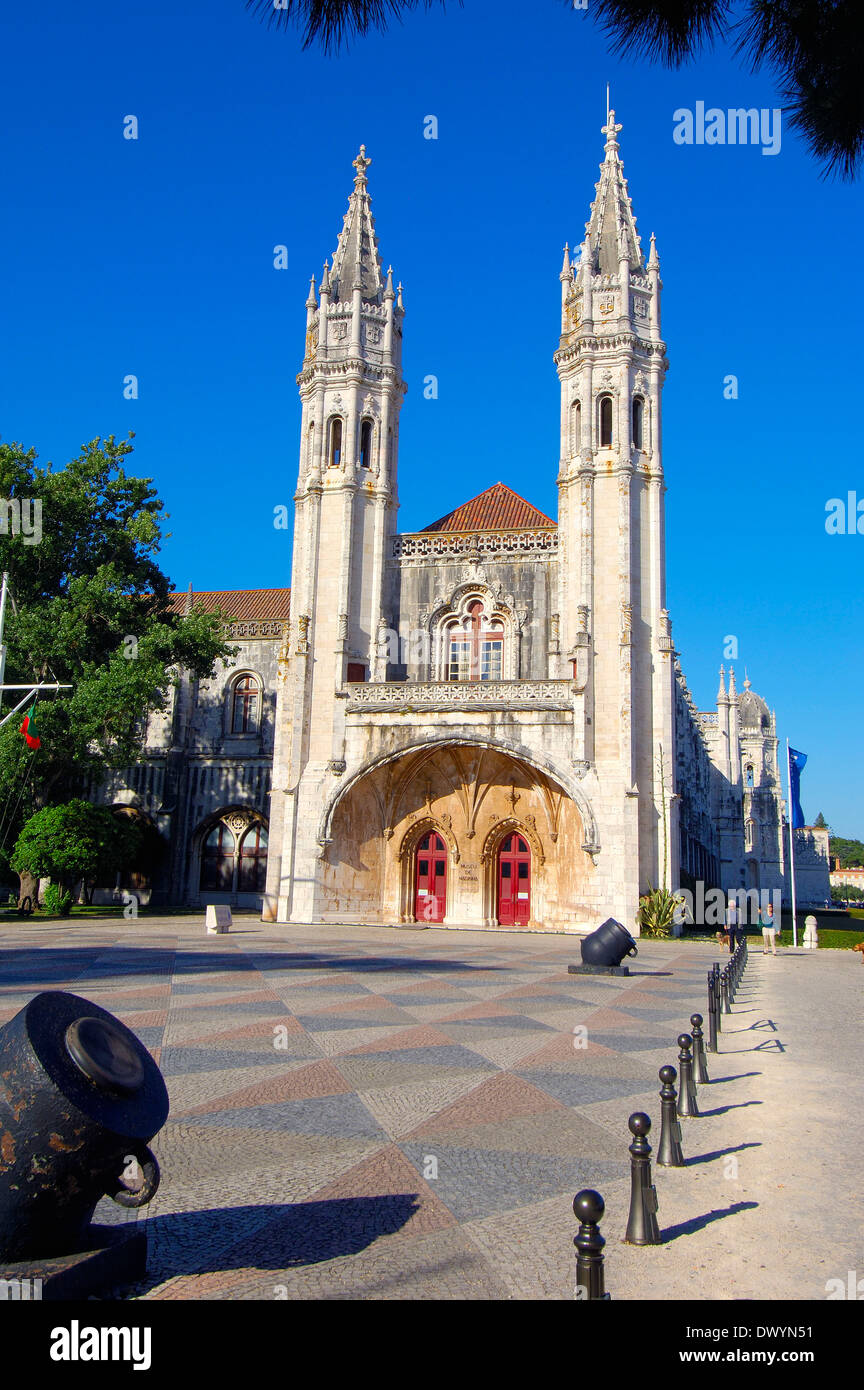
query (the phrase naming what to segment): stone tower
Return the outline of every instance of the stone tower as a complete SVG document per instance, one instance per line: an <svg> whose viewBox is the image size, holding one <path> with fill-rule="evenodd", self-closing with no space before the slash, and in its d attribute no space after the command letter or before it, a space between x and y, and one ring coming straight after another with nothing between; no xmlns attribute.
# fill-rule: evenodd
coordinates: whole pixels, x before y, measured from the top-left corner
<svg viewBox="0 0 864 1390"><path fill-rule="evenodd" d="M580 255L573 265L566 246L561 274L562 300L561 339L555 359L561 384L561 440L559 482L559 607L561 639L560 677L571 672L585 692L585 746L590 772L586 779L613 859L613 876L624 900L632 903L648 883L677 886L679 843L674 778L674 657L665 593L664 484L661 441L661 393L667 362L661 333L659 260L653 235L647 262L643 255L620 157L614 110L609 112L604 157Z"/></svg>
<svg viewBox="0 0 864 1390"><path fill-rule="evenodd" d="M275 746L265 915L280 920L313 921L316 914L316 864L320 850L315 835L321 805L342 770L345 700L338 695L348 682L382 678L377 653L377 631L390 620L383 613L385 555L395 529L399 414L405 390L401 370L403 304L400 284L394 291L392 269L383 274L365 174L370 163L363 145L353 164L356 176L331 266L326 262L316 299L314 276L306 304L306 352L297 378L302 406L299 479L296 494L290 630L281 661L279 684L280 717Z"/></svg>

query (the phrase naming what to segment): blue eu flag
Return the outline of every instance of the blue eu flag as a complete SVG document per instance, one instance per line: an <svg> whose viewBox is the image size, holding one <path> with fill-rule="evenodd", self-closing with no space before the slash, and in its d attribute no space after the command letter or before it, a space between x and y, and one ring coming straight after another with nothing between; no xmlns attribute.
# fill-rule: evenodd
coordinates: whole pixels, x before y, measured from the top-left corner
<svg viewBox="0 0 864 1390"><path fill-rule="evenodd" d="M803 828L806 824L800 801L800 775L807 761L807 755L790 747L789 752L791 815L791 824L793 829Z"/></svg>

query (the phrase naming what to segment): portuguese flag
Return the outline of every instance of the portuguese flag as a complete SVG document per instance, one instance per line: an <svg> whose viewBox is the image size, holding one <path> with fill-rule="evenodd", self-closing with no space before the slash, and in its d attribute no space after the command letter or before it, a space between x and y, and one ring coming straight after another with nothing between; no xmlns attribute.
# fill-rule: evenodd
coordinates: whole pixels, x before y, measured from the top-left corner
<svg viewBox="0 0 864 1390"><path fill-rule="evenodd" d="M20 732L24 737L29 748L36 750L41 746L41 739L36 728L34 715L36 706L34 701L26 715L20 728Z"/></svg>

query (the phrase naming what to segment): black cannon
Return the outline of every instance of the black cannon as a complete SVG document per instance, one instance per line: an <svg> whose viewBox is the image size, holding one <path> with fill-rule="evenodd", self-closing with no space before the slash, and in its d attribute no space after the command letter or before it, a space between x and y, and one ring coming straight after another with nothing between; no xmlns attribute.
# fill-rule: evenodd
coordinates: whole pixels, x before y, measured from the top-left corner
<svg viewBox="0 0 864 1390"><path fill-rule="evenodd" d="M73 994L50 990L37 995L0 1030L0 1256L7 1270L10 1262L45 1261L89 1251L101 1243L91 1222L99 1198L106 1194L124 1207L139 1207L150 1201L159 1183L159 1166L147 1145L165 1123L170 1105L161 1071L136 1035L105 1009ZM143 1172L143 1183L135 1189L123 1184L133 1159Z"/></svg>
<svg viewBox="0 0 864 1390"><path fill-rule="evenodd" d="M582 940L581 945L582 960L584 964L608 967L618 967L626 956L638 955L636 941L621 923L611 918Z"/></svg>

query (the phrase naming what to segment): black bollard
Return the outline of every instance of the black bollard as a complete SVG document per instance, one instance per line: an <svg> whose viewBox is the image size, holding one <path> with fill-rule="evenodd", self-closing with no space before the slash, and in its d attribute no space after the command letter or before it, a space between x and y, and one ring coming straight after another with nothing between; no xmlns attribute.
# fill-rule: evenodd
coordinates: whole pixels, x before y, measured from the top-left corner
<svg viewBox="0 0 864 1390"><path fill-rule="evenodd" d="M677 1096L675 1085L677 1074L674 1066L666 1065L660 1068L659 1075L662 1085L660 1093L661 1103L661 1137L656 1159L658 1166L685 1166L681 1142L681 1129L677 1117Z"/></svg>
<svg viewBox="0 0 864 1390"><path fill-rule="evenodd" d="M697 1117L699 1113L694 1086L692 1080L692 1058L690 1052L692 1044L692 1039L690 1035L681 1033L678 1038L679 1051L679 1069L680 1079L677 1110L678 1117Z"/></svg>
<svg viewBox="0 0 864 1390"><path fill-rule="evenodd" d="M715 1012L716 1024L718 1033L722 1031L722 984L719 963L714 962L713 968L715 996Z"/></svg>
<svg viewBox="0 0 864 1390"><path fill-rule="evenodd" d="M718 1052L717 1041L717 1021L716 1002L713 971L708 973L708 1022L709 1026L708 1049L713 1053Z"/></svg>
<svg viewBox="0 0 864 1390"><path fill-rule="evenodd" d="M710 1079L708 1074L706 1060L702 1027L703 1019L702 1015L695 1013L690 1018L693 1041L693 1074L695 1083L708 1083Z"/></svg>
<svg viewBox="0 0 864 1390"><path fill-rule="evenodd" d="M728 970L723 972L726 978L726 986L724 1006L724 1010L727 1014L731 1014L732 1010L731 1006L732 1002L731 993L731 981Z"/></svg>
<svg viewBox="0 0 864 1390"><path fill-rule="evenodd" d="M629 1117L629 1128L634 1137L629 1149L631 1156L631 1200L625 1242L638 1245L654 1245L662 1243L656 1216L657 1202L656 1188L651 1184L650 1145L646 1139L651 1127L651 1120L647 1114L638 1111Z"/></svg>
<svg viewBox="0 0 864 1390"><path fill-rule="evenodd" d="M601 1195L594 1190L586 1189L578 1192L573 1201L573 1213L581 1223L574 1241L577 1251L577 1275L576 1298L581 1301L610 1300L610 1294L605 1292L604 1281L603 1250L606 1243L597 1226L605 1211L605 1204Z"/></svg>

